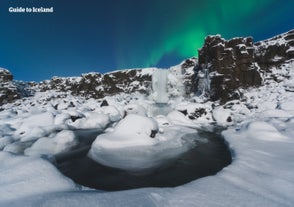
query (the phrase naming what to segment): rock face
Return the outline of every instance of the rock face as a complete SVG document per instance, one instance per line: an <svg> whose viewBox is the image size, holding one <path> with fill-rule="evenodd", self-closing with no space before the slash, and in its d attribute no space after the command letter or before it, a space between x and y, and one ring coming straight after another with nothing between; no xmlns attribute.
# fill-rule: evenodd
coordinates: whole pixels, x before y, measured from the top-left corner
<svg viewBox="0 0 294 207"><path fill-rule="evenodd" d="M277 36L267 40L258 42L255 45L255 60L263 70L267 71L270 68L274 66L278 66L288 61L289 60L294 58L294 30L292 30L288 32Z"/></svg>
<svg viewBox="0 0 294 207"><path fill-rule="evenodd" d="M13 75L9 72L11 71L5 70L7 69L0 68L0 82L8 82L13 80Z"/></svg>
<svg viewBox="0 0 294 207"><path fill-rule="evenodd" d="M194 93L197 89L196 78L196 74L194 70L198 63L198 59L194 57L187 59L181 63L181 68L183 76L183 82L185 89L186 95L188 95Z"/></svg>
<svg viewBox="0 0 294 207"><path fill-rule="evenodd" d="M11 81L13 80L13 76L8 70L0 68L0 106L6 103L12 102L14 100L19 98L20 96L18 92L17 88Z"/></svg>
<svg viewBox="0 0 294 207"><path fill-rule="evenodd" d="M268 40L262 41L255 44L254 45L252 37L238 38L234 38L230 40L225 40L219 35L206 37L204 45L199 51L199 59L198 66L195 67L195 71L197 75L196 82L196 91L204 93L207 96L212 100L220 100L223 102L240 97L239 88L245 88L253 86L258 86L262 84L262 80L260 74L261 70L266 72L270 67L277 67L294 57L294 30L293 30ZM207 87L202 87L204 82L210 85ZM204 79L210 80L205 82Z"/></svg>
<svg viewBox="0 0 294 207"><path fill-rule="evenodd" d="M138 92L148 94L151 86L152 69L143 69L145 70L137 69L138 70L132 69L128 70L124 70L112 72L104 74L96 73L90 73L84 74L80 77L65 78L55 77L48 81L44 81L39 84L40 91L55 90L59 91L66 92L70 91L73 95L80 95L89 98L102 98L106 96L113 95L121 93L127 93Z"/></svg>
<svg viewBox="0 0 294 207"><path fill-rule="evenodd" d="M258 68L254 61L254 50L253 40L251 37L243 38L235 38L227 41L219 35L215 36L207 36L203 47L199 51L199 67L196 69L198 73L206 73L203 71L208 70L209 76L204 78L210 78L210 86L206 90L212 100L216 100L220 99L225 102L226 101L233 98L237 98L238 95L235 90L241 87L256 86L261 85L261 78L257 70Z"/></svg>
<svg viewBox="0 0 294 207"><path fill-rule="evenodd" d="M13 102L15 100L23 97L27 97L31 95L32 95L33 91L32 90L33 83L27 83L20 81L14 81L13 79L13 75L8 70L1 68L0 69L0 106L4 104Z"/></svg>

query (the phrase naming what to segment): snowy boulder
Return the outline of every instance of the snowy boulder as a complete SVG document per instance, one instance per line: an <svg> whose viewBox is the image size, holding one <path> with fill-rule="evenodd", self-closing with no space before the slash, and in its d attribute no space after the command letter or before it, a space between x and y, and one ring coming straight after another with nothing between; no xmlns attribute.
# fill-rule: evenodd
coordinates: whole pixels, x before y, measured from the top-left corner
<svg viewBox="0 0 294 207"><path fill-rule="evenodd" d="M88 156L97 162L106 166L117 168L133 172L138 172L155 169L168 161L175 158L184 152L191 148L191 144L181 138L187 133L192 133L192 129L176 127L170 128L170 130L166 130L166 134L155 134L158 130L158 124L154 119L133 114L131 114L118 123L113 132L106 133L98 136L92 145L91 149L89 152Z"/></svg>
<svg viewBox="0 0 294 207"><path fill-rule="evenodd" d="M127 104L129 105L125 106L125 110L126 114L137 114L142 116L146 116L147 114L146 110L143 106L136 104Z"/></svg>
<svg viewBox="0 0 294 207"><path fill-rule="evenodd" d="M212 112L213 117L216 122L221 125L226 125L230 123L231 122L232 122L231 114L231 110L229 109L225 109L221 106L222 107L215 108Z"/></svg>
<svg viewBox="0 0 294 207"><path fill-rule="evenodd" d="M105 106L101 107L101 112L103 112L103 113L108 115L110 119L111 122L115 122L119 121L122 117L122 116L120 112L117 108L118 107L112 106Z"/></svg>
<svg viewBox="0 0 294 207"><path fill-rule="evenodd" d="M174 111L170 112L167 116L167 120L168 118L169 122L176 125L187 126L195 127L195 124L188 118L182 113L178 111Z"/></svg>
<svg viewBox="0 0 294 207"><path fill-rule="evenodd" d="M63 130L55 135L55 137L51 138L45 137L38 139L30 148L26 149L24 153L27 155L34 156L48 155L52 155L68 151L77 145L78 143L77 139L72 131L67 130Z"/></svg>
<svg viewBox="0 0 294 207"><path fill-rule="evenodd" d="M26 118L22 119L22 122L20 126L16 127L17 129L14 134L17 139L21 139L21 141L32 141L47 135L53 130L54 126L54 117L52 113L47 112L45 113L32 114Z"/></svg>
<svg viewBox="0 0 294 207"><path fill-rule="evenodd" d="M104 129L111 121L109 115L103 114L104 113L91 112L87 112L86 114L85 112L85 117L72 121L68 123L69 126L75 129Z"/></svg>

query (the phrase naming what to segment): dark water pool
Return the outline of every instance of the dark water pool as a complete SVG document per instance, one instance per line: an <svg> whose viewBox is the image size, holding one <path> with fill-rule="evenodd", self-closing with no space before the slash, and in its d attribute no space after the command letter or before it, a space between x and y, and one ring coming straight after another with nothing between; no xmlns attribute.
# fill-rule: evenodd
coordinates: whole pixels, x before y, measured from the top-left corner
<svg viewBox="0 0 294 207"><path fill-rule="evenodd" d="M148 187L173 187L181 185L202 177L215 174L223 168L231 163L231 155L229 150L219 132L214 132L200 131L199 134L209 141L205 143L201 143L186 153L169 165L158 169L150 174L133 174L125 171L103 166L99 164L87 157L87 153L90 148L89 144L80 145L80 148L73 152L62 155L56 156L56 166L62 173L76 182L81 185L102 190L111 191Z"/></svg>

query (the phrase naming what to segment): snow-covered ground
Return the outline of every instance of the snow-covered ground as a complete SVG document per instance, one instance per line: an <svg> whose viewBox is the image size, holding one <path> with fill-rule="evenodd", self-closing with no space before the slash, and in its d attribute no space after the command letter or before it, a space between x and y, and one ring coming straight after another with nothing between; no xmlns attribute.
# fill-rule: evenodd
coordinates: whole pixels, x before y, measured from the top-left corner
<svg viewBox="0 0 294 207"><path fill-rule="evenodd" d="M138 94L130 95L119 95L105 98L110 106L100 106L101 102L91 99L87 100L80 97L74 97L68 94L58 94L53 91L38 93L32 98L17 101L13 104L6 104L0 114L0 161L0 206L293 206L294 200L294 164L293 160L294 150L294 98L293 94L294 82L294 64L290 63L278 69L272 69L272 75L276 75L278 82L265 76L263 86L241 91L244 95L242 100L231 101L222 106L217 103L205 102L193 103L189 100L174 99L169 102L170 112L166 115L154 115L149 107L153 104L150 99ZM71 131L78 129L92 128L106 131L101 140L97 139L92 147L93 154L98 153L101 146L115 148L114 143L109 143L119 134L123 134L122 138L126 147L132 146L153 145L163 139L173 137L170 129L175 128L186 129L187 134L193 128L203 127L210 128L216 125L220 125L228 128L222 133L232 152L233 162L214 176L205 177L175 188L146 188L108 193L77 186L72 181L60 174L56 168L45 159L39 158L43 153L49 156L70 150L77 145L79 141ZM149 136L153 129L156 133L153 138ZM65 134L67 139L61 139ZM178 111L185 111L186 115ZM152 114L153 118L146 118ZM130 129L126 132L128 124Z"/></svg>

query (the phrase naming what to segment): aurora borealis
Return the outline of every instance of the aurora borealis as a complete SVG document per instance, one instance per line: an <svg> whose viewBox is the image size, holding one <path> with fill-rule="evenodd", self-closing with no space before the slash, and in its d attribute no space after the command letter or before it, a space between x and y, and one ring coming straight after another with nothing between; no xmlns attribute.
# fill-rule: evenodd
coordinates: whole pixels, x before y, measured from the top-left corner
<svg viewBox="0 0 294 207"><path fill-rule="evenodd" d="M279 1L275 0L148 0L76 0L67 1L63 0L3 0L0 11L0 24L1 28L0 37L1 50L0 55L0 67L5 67L12 71L16 79L27 80L38 80L48 79L55 75L62 76L76 76L89 71L105 72L117 69L154 66L165 67L174 65L189 57L197 55L197 49L202 46L205 36L211 34L220 34L227 39L237 36L253 36L255 41L265 39L294 28L294 0ZM54 14L10 14L7 9L12 6L17 7L22 6L27 7L31 6L54 7Z"/></svg>

